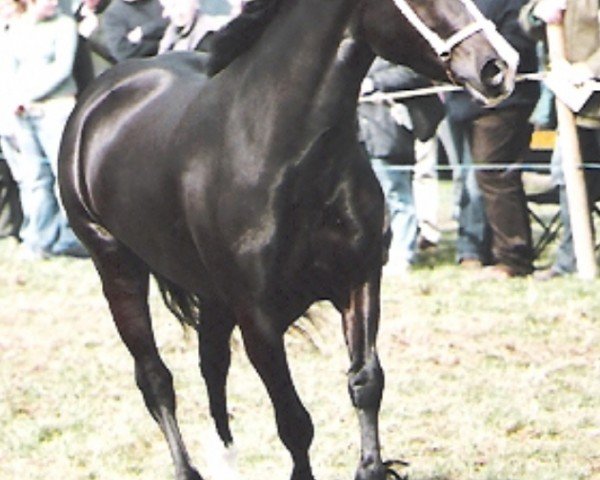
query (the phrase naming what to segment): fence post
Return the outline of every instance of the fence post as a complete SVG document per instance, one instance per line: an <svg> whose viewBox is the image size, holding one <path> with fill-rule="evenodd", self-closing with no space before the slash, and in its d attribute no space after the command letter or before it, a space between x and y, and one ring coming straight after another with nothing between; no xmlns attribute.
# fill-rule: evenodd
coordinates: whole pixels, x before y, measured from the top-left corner
<svg viewBox="0 0 600 480"><path fill-rule="evenodd" d="M579 277L583 279L593 279L596 275L596 264L592 237L591 220L584 176L574 114L556 95L556 105L559 136L559 148L561 149L562 167L564 174L573 239L574 249ZM548 24L546 30L551 64L565 58L565 50L564 29L562 24Z"/></svg>

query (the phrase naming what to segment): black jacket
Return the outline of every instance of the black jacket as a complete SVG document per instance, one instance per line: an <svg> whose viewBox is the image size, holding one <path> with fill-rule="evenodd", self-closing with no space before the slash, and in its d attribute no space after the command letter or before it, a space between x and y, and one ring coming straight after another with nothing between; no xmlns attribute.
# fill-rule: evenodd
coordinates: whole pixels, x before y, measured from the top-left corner
<svg viewBox="0 0 600 480"><path fill-rule="evenodd" d="M102 27L107 48L114 59L119 62L128 58L153 56L157 53L159 43L168 24L167 19L162 16L163 9L159 0L137 0L133 2L127 2L123 0L113 0L104 12L102 19ZM141 27L143 34L140 43L132 43L127 38L128 33L137 27Z"/></svg>
<svg viewBox="0 0 600 480"><path fill-rule="evenodd" d="M412 130L398 124L391 114L391 105L387 103L360 102L358 113L361 140L371 158L381 158L395 164L409 164L414 162L414 139L427 140L435 134L438 125L445 113L439 97L433 95L403 100L402 103L407 107L412 125ZM367 76L373 83L376 92L389 92L419 88L432 85L430 81L405 66L397 66L377 57Z"/></svg>

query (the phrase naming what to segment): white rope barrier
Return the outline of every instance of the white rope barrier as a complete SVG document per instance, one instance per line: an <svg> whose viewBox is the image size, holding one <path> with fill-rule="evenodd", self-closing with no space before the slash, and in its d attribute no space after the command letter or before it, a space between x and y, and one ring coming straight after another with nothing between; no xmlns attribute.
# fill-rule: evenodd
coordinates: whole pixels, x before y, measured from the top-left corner
<svg viewBox="0 0 600 480"><path fill-rule="evenodd" d="M552 168L550 164L540 164L522 163L516 164L513 163L509 164L469 164L447 165L437 165L430 170L443 171L466 170L497 171L512 170L535 171L548 171ZM416 165L397 165L389 164L388 166L391 170L404 171L410 171L415 170ZM581 164L581 170L596 170L600 169L600 164Z"/></svg>
<svg viewBox="0 0 600 480"><path fill-rule="evenodd" d="M392 92L377 92L359 97L359 103L386 103L408 99L440 94L449 92L465 90L465 87L451 84L441 84L410 90L400 90ZM550 163L512 163L508 164L478 164L436 165L435 171L474 170L492 171L510 170L549 171L551 167ZM519 73L516 78L516 82L533 81L541 82L546 78L547 72ZM392 170L407 171L414 170L416 165L388 165ZM600 164L582 164L580 169L589 170L600 169ZM600 81L589 81L594 91L600 91Z"/></svg>
<svg viewBox="0 0 600 480"><path fill-rule="evenodd" d="M377 103L387 101L394 101L432 95L456 91L463 91L465 87L453 84L441 84L433 86L409 90L400 90L392 92L377 92L359 97L359 103ZM541 81L546 77L546 72L537 72L535 73L526 73L517 75L516 82L529 81Z"/></svg>
<svg viewBox="0 0 600 480"><path fill-rule="evenodd" d="M438 95L443 93L466 90L463 86L451 84L440 84L427 87L409 90L400 90L392 92L377 92L370 94L364 95L359 98L359 103L374 103L394 101L432 95ZM547 72L536 72L532 73L523 73L516 76L516 82L533 81L544 81L548 74ZM600 81L591 80L588 83L594 91L600 91Z"/></svg>

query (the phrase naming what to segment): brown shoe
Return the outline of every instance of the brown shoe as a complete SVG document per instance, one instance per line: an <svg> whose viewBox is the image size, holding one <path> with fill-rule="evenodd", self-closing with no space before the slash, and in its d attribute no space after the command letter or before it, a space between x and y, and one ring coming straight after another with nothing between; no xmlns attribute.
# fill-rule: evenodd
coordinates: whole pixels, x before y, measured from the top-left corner
<svg viewBox="0 0 600 480"><path fill-rule="evenodd" d="M460 259L459 265L462 269L469 270L480 270L482 267L482 263L479 259L471 258Z"/></svg>
<svg viewBox="0 0 600 480"><path fill-rule="evenodd" d="M437 248L438 244L421 235L420 234L417 240L417 247L419 251L426 251L433 250Z"/></svg>
<svg viewBox="0 0 600 480"><path fill-rule="evenodd" d="M548 269L539 270L535 271L533 275L534 279L540 281L548 281L557 278L563 277L568 274L552 268L546 268Z"/></svg>
<svg viewBox="0 0 600 480"><path fill-rule="evenodd" d="M518 276L516 272L511 268L506 265L502 264L495 264L497 265L488 266L483 268L479 277L480 279L485 280L504 280L512 278Z"/></svg>

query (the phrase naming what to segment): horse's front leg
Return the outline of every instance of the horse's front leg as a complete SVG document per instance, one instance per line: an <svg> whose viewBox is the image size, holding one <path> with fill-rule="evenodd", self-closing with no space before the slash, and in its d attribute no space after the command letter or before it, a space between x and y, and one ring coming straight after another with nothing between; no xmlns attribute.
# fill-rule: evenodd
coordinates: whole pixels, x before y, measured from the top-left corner
<svg viewBox="0 0 600 480"><path fill-rule="evenodd" d="M348 305L342 309L343 324L345 337L349 352L351 363L348 380L348 387L352 402L357 411L361 433L361 455L360 462L356 475L356 480L385 480L386 470L381 459L378 426L378 418L384 383L384 374L379 362L376 350L376 341L380 312L380 278L374 276L372 280L354 289L350 294Z"/></svg>

